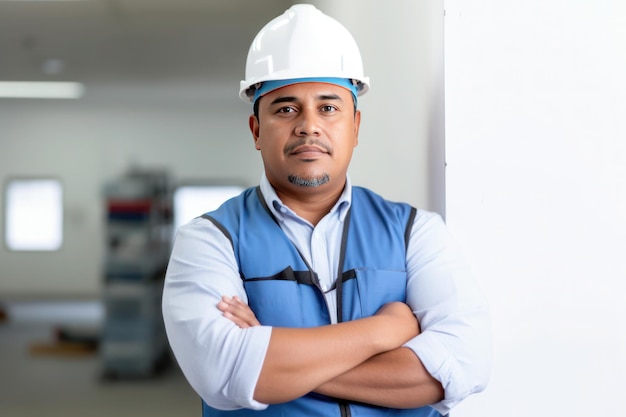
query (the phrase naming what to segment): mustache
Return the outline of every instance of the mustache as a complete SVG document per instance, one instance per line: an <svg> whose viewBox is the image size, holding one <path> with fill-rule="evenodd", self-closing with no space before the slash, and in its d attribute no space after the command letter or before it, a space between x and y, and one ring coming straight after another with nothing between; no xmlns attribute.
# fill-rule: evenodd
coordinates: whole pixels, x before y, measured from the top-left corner
<svg viewBox="0 0 626 417"><path fill-rule="evenodd" d="M288 145L284 149L284 154L288 155L294 152L298 147L306 145L312 146L311 145L319 147L328 153L332 153L332 149L331 146L325 143L318 139L314 138L300 138L296 141Z"/></svg>

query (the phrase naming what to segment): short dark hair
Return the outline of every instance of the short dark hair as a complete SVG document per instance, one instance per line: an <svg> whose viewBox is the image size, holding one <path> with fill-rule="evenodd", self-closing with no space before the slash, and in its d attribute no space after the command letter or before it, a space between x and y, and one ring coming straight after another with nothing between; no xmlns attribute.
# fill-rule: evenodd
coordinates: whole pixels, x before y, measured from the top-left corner
<svg viewBox="0 0 626 417"><path fill-rule="evenodd" d="M254 103L253 106L253 112L255 117L259 120L259 102L261 98L260 96Z"/></svg>

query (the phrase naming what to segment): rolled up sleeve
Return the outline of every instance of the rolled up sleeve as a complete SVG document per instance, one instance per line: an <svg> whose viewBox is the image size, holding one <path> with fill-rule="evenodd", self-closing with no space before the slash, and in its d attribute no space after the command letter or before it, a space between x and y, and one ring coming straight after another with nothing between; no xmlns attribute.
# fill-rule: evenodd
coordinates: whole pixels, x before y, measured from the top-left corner
<svg viewBox="0 0 626 417"><path fill-rule="evenodd" d="M162 304L163 317L169 342L177 362L192 387L205 402L214 408L228 410L242 408L261 410L268 406L254 400L253 395L271 336L271 327L259 326L241 329L223 316L216 306L223 295L236 296L247 302L246 297L230 242L210 221L199 217L179 229L172 251L165 279Z"/></svg>
<svg viewBox="0 0 626 417"><path fill-rule="evenodd" d="M431 406L445 416L456 405L470 395L484 390L489 380L492 357L492 342L490 318L488 304L460 252L457 245L440 216L434 213L419 211L412 229L407 254L408 283L407 288L407 302L413 310L420 323L422 333L405 345L414 351L430 374L442 384L445 392L445 399Z"/></svg>

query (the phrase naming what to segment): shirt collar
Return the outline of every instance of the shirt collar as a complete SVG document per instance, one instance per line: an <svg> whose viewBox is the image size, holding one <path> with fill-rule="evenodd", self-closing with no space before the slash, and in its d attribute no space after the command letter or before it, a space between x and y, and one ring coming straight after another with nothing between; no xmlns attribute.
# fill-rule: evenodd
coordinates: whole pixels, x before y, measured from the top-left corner
<svg viewBox="0 0 626 417"><path fill-rule="evenodd" d="M280 221L285 221L287 214L298 217L292 210L281 201L264 173L263 172L260 182L260 188L263 196L268 207L276 219ZM336 214L340 222L344 220L351 205L352 189L351 183L348 175L346 178L346 184L338 200L328 214Z"/></svg>

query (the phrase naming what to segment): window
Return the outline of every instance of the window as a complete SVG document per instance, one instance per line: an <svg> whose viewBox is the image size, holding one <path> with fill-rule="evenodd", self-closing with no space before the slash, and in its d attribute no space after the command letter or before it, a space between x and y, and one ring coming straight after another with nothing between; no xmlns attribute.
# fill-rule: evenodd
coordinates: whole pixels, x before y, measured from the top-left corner
<svg viewBox="0 0 626 417"><path fill-rule="evenodd" d="M5 243L8 249L16 251L54 251L60 249L63 239L63 207L62 186L59 180L53 179L12 179L7 182L5 189Z"/></svg>
<svg viewBox="0 0 626 417"><path fill-rule="evenodd" d="M203 185L182 185L176 188L173 198L174 226L174 231L194 218L217 208L228 199L237 195L243 191L244 187L233 185Z"/></svg>

